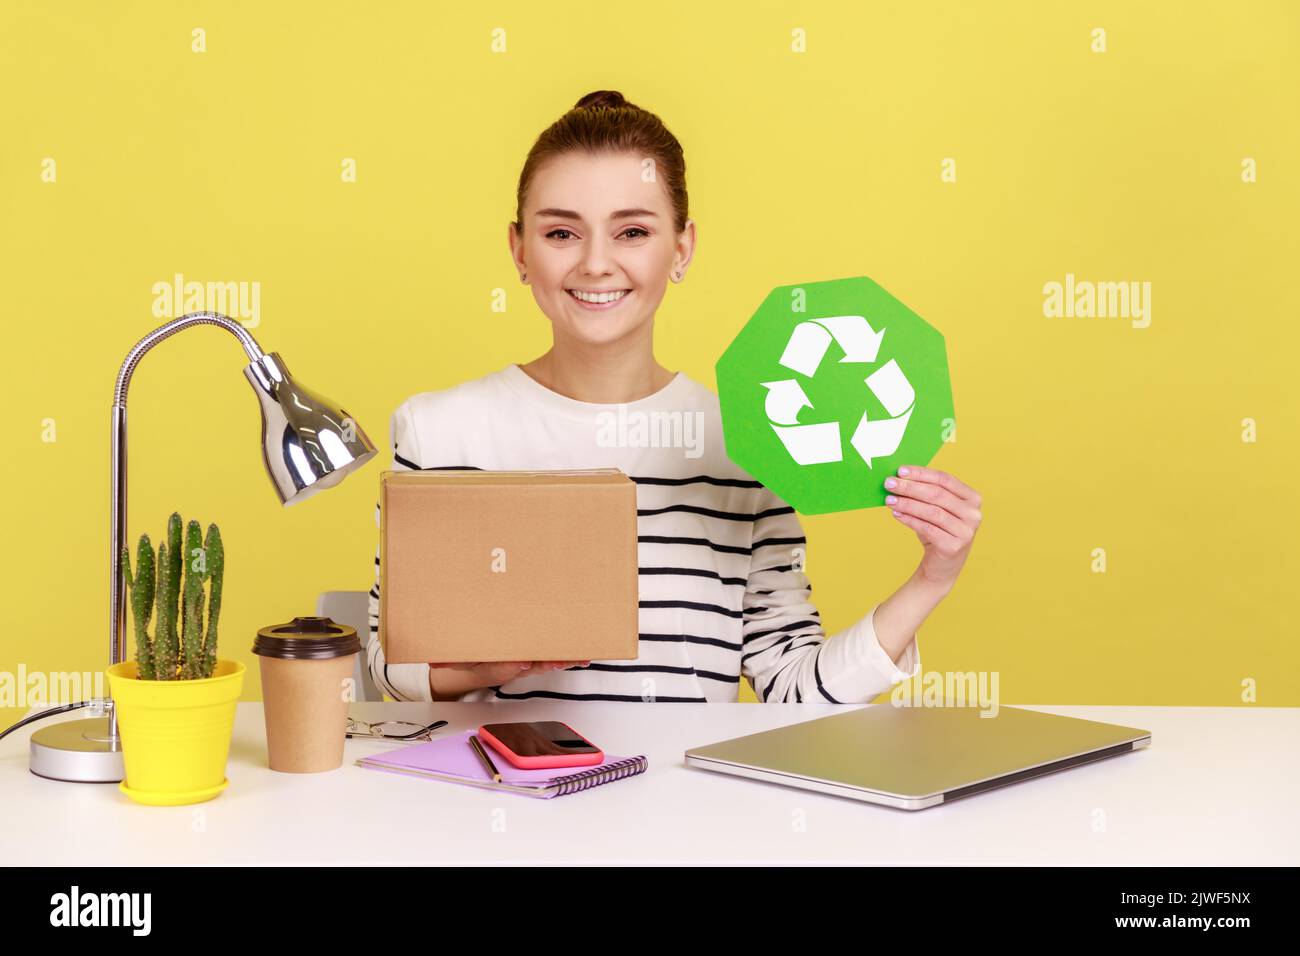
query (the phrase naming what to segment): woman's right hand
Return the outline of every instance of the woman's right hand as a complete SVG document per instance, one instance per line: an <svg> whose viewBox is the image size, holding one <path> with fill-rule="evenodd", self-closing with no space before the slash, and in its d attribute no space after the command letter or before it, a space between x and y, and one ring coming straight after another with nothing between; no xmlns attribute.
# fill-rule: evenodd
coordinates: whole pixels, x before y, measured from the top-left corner
<svg viewBox="0 0 1300 956"><path fill-rule="evenodd" d="M500 685L517 678L559 669L590 665L590 660L583 661L543 661L430 663L429 668L459 671L457 683L474 681L473 685L467 689Z"/></svg>

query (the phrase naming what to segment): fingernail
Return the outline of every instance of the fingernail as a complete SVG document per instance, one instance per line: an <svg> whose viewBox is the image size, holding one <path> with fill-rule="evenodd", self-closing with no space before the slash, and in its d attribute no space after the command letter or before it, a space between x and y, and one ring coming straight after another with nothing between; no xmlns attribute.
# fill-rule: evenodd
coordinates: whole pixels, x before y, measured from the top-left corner
<svg viewBox="0 0 1300 956"><path fill-rule="evenodd" d="M894 478L890 477L885 480L884 484L886 488L892 489L896 487L897 482Z"/></svg>
<svg viewBox="0 0 1300 956"><path fill-rule="evenodd" d="M530 669L532 665L529 663L521 663L519 669L522 670Z"/></svg>
<svg viewBox="0 0 1300 956"><path fill-rule="evenodd" d="M898 472L900 476L907 476L909 473L909 469L906 467L900 467Z"/></svg>
<svg viewBox="0 0 1300 956"><path fill-rule="evenodd" d="M897 499L894 495L886 496L885 503L893 505L892 504L896 503Z"/></svg>

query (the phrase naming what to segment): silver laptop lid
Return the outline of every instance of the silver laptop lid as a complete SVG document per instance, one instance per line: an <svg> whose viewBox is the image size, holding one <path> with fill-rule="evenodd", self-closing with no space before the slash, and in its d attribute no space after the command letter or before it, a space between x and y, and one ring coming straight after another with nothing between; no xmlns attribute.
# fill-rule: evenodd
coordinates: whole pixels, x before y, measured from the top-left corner
<svg viewBox="0 0 1300 956"><path fill-rule="evenodd" d="M921 707L878 704L831 716L687 750L688 765L912 809L919 808L1146 746L1151 740L1146 730L1002 706L987 717L975 707Z"/></svg>

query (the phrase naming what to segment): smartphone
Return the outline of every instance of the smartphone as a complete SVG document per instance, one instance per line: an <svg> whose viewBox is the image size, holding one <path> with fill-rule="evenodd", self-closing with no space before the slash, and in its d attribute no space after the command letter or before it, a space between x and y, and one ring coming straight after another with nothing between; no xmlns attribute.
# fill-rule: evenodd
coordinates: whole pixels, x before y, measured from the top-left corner
<svg viewBox="0 0 1300 956"><path fill-rule="evenodd" d="M596 765L604 761L604 753L566 724L558 721L536 721L484 724L478 730L478 736L515 768L534 769Z"/></svg>

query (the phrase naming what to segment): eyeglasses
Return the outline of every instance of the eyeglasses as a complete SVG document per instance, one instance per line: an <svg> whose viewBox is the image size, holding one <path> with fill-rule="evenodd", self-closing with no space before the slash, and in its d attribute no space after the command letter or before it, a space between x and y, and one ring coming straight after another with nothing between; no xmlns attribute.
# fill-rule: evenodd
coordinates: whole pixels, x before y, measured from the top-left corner
<svg viewBox="0 0 1300 956"><path fill-rule="evenodd" d="M432 732L448 725L446 720L440 720L428 725L405 721L389 721L369 722L356 719L348 716L345 736L349 738L361 738L384 739L403 741L432 740Z"/></svg>

